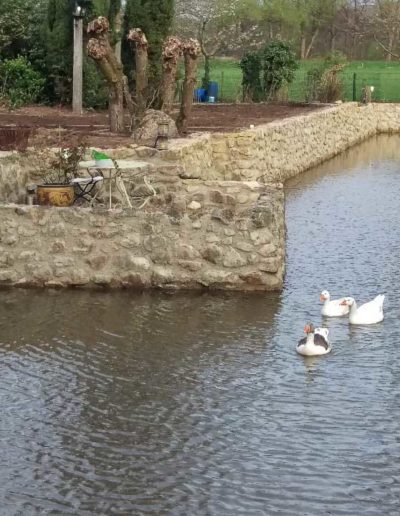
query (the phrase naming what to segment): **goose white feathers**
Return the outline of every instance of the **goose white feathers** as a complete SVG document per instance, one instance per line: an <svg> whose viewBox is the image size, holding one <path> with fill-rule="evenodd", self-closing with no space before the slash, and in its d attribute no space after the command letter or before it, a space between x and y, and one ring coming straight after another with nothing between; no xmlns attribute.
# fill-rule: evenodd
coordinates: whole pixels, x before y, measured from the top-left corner
<svg viewBox="0 0 400 516"><path fill-rule="evenodd" d="M380 323L384 318L383 309L383 305L385 297L384 295L378 295L373 300L358 307L354 298L346 298L342 301L342 305L350 307L349 316L349 320L350 324L359 325L366 325Z"/></svg>
<svg viewBox="0 0 400 516"><path fill-rule="evenodd" d="M322 316L329 317L339 317L344 316L348 314L350 309L349 306L342 304L346 298L342 298L333 300L330 299L330 294L327 290L323 290L320 295L320 301L324 303L321 312Z"/></svg>
<svg viewBox="0 0 400 516"><path fill-rule="evenodd" d="M331 350L331 345L328 339L329 331L327 328L316 328L311 324L305 326L304 331L307 336L300 340L296 348L297 353L304 356L315 356L328 354Z"/></svg>

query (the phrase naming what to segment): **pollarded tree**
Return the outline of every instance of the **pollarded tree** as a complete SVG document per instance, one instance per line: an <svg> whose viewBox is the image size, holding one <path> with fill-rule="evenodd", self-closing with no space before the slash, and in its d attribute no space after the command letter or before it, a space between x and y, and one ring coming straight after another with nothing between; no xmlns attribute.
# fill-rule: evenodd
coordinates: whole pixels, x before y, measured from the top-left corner
<svg viewBox="0 0 400 516"><path fill-rule="evenodd" d="M127 0L125 9L124 20L123 57L126 72L130 78L134 78L134 63L132 59L132 52L126 37L132 28L139 27L146 35L149 46L149 79L152 84L152 90L157 89L161 72L161 58L163 42L169 33L173 21L175 0Z"/></svg>
<svg viewBox="0 0 400 516"><path fill-rule="evenodd" d="M190 118L193 102L193 95L196 82L197 62L201 51L199 43L196 39L191 38L189 40L182 42L181 46L184 58L185 68L185 75L180 112L176 123L178 129L181 134L186 134L188 127L188 122Z"/></svg>
<svg viewBox="0 0 400 516"><path fill-rule="evenodd" d="M182 41L178 38L174 36L170 36L165 41L163 46L162 61L163 73L161 87L161 107L164 112L168 114L172 111L173 103L175 95L177 70L179 58L182 54Z"/></svg>
<svg viewBox="0 0 400 516"><path fill-rule="evenodd" d="M148 85L148 43L146 35L140 28L132 29L131 30L128 35L128 41L130 41L135 55L136 81L135 97L136 105L135 114L137 118L141 119L144 115L147 107Z"/></svg>
<svg viewBox="0 0 400 516"><path fill-rule="evenodd" d="M130 95L126 88L125 78L122 69L122 65L117 58L110 42L109 29L110 28L108 20L104 17L99 17L89 23L87 31L90 38L87 45L87 50L88 54L96 63L102 73L108 84L109 90L109 108L110 130L113 132L124 132L124 94L129 103L131 100Z"/></svg>
<svg viewBox="0 0 400 516"><path fill-rule="evenodd" d="M106 17L109 21L111 33L111 43L115 51L117 58L121 59L122 24L123 10L123 0L89 0L90 2L89 14L91 19L101 16Z"/></svg>

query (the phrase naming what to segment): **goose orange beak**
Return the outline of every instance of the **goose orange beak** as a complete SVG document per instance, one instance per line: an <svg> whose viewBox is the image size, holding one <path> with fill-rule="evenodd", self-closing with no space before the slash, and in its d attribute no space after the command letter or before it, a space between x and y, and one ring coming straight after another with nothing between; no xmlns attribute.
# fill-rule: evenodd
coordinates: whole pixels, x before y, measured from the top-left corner
<svg viewBox="0 0 400 516"><path fill-rule="evenodd" d="M346 300L345 300L341 302L340 305L341 306L347 306L348 304Z"/></svg>
<svg viewBox="0 0 400 516"><path fill-rule="evenodd" d="M320 301L325 301L325 297L322 295L320 295Z"/></svg>
<svg viewBox="0 0 400 516"><path fill-rule="evenodd" d="M304 327L304 333L306 333L306 334L310 333L310 327L311 326L307 325Z"/></svg>

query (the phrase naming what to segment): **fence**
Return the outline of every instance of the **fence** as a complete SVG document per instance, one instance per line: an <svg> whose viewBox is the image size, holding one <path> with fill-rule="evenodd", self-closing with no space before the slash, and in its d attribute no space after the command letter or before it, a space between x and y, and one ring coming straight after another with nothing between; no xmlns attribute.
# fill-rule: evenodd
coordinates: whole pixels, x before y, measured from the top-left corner
<svg viewBox="0 0 400 516"><path fill-rule="evenodd" d="M341 74L343 89L342 101L360 101L362 97L362 91L365 85L374 86L374 91L372 95L373 101L384 102L400 102L400 71L382 72L373 72L370 70L353 72L344 70ZM219 92L217 102L239 102L243 100L242 78L240 70L233 73L221 72L212 74L212 81L218 82ZM308 83L307 72L303 70L296 71L295 78L283 93L282 100L302 103L307 101ZM199 79L197 87L201 88L201 82Z"/></svg>

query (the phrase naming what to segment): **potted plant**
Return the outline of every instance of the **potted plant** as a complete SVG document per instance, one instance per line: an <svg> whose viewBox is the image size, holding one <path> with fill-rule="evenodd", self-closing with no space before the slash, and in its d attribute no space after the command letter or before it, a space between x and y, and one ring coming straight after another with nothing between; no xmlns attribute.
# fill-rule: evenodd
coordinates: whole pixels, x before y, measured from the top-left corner
<svg viewBox="0 0 400 516"><path fill-rule="evenodd" d="M57 154L48 160L48 165L45 170L41 169L40 174L43 181L37 185L36 193L37 199L39 205L47 205L61 207L71 206L75 199L75 193L73 184L71 182L77 175L79 163L84 157L86 150L86 143L80 143L79 145L75 145L68 147L63 147L58 150ZM37 164L42 166L42 163Z"/></svg>

